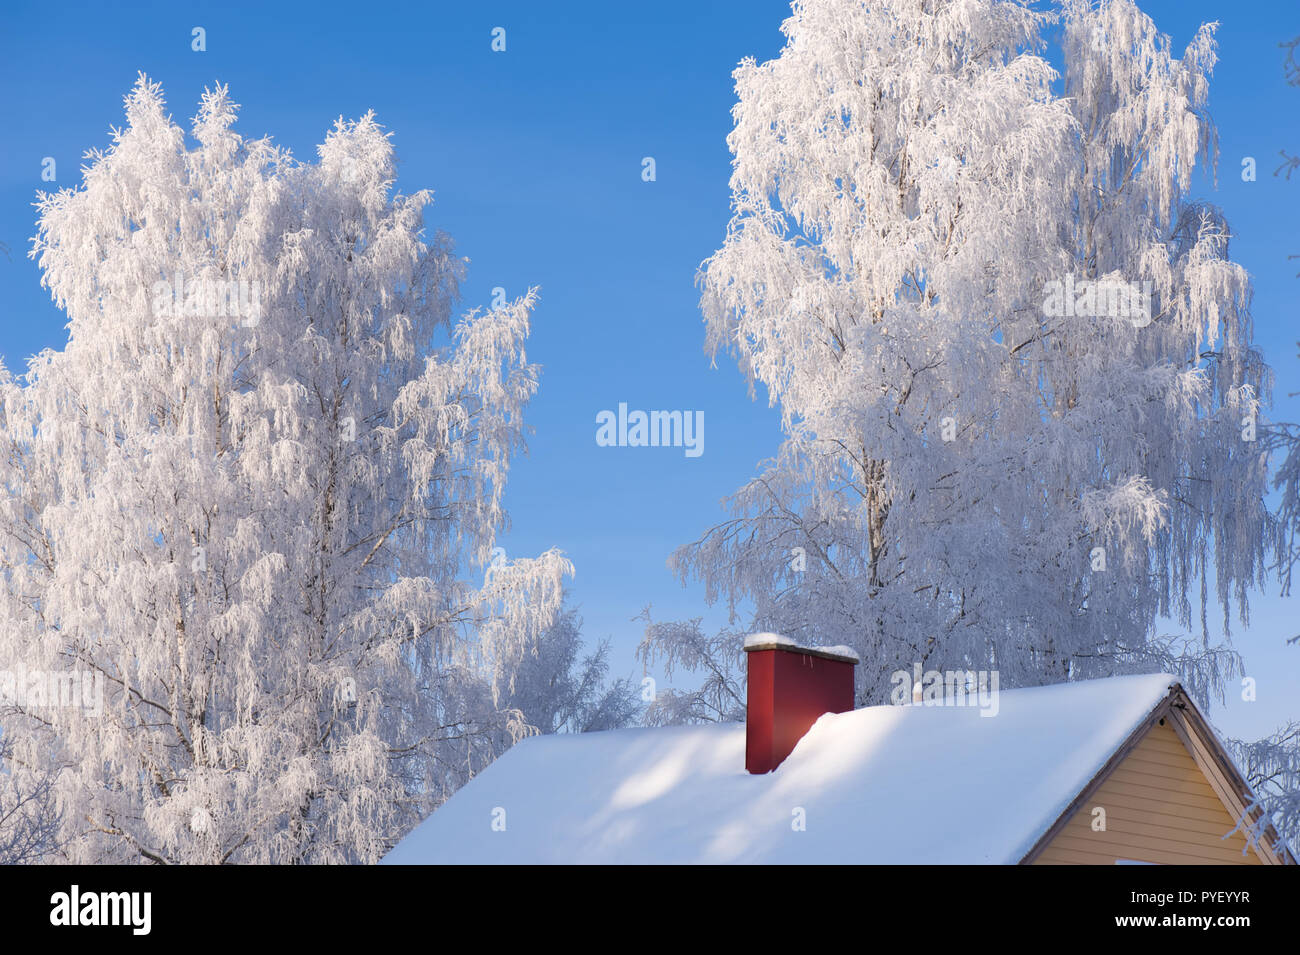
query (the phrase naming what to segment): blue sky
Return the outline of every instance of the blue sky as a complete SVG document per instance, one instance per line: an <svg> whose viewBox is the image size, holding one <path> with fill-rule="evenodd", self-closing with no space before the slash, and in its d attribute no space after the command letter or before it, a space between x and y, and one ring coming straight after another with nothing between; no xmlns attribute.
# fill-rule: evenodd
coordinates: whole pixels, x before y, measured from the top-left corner
<svg viewBox="0 0 1300 955"><path fill-rule="evenodd" d="M360 5L333 2L60 4L9 1L0 14L0 110L0 236L12 259L0 255L0 354L12 370L41 348L62 346L64 320L41 288L35 264L26 259L36 190L76 185L83 151L108 145L108 127L123 122L121 101L140 70L163 84L174 118L187 124L204 86L225 82L242 108L239 128L247 137L269 134L307 160L336 117L357 117L370 108L395 135L401 190L434 189L428 225L448 231L471 263L464 304L487 304L498 285L512 298L534 284L542 289L528 356L544 366L541 392L531 408L531 455L514 467L507 496L514 526L502 543L512 556L561 547L577 565L571 590L585 617L587 638L613 637L615 672L640 672L632 656L642 626L630 620L649 602L657 619L726 620L696 586L680 587L664 563L674 547L693 541L721 517L718 500L741 485L780 441L777 417L764 401L750 402L741 376L729 358L710 368L694 282L696 267L720 244L728 216L730 71L741 57L771 58L780 51L784 0L618 4L584 2ZM1277 374L1274 418L1300 420L1296 321L1300 243L1300 181L1273 178L1280 148L1300 153L1300 90L1285 85L1279 41L1300 34L1300 7L1292 0L1146 0L1141 4L1181 49L1202 20L1220 20L1220 62L1210 96L1222 147L1218 183L1202 178L1196 192L1224 207L1236 234L1231 253L1255 276L1257 337ZM1291 602L1269 594L1255 603L1251 630L1234 634L1260 689L1258 703L1236 703L1213 716L1230 733L1257 736L1300 714L1300 647L1285 648L1285 637L1300 631ZM596 447L595 415L623 401L631 408L703 410L706 453L689 459L681 450ZM1240 181L1244 156L1258 159L1258 181ZM56 161L57 182L40 182L43 158ZM191 50L191 29L206 29L206 52ZM642 158L655 157L657 181L642 181ZM490 49L494 27L506 29L506 51Z"/></svg>

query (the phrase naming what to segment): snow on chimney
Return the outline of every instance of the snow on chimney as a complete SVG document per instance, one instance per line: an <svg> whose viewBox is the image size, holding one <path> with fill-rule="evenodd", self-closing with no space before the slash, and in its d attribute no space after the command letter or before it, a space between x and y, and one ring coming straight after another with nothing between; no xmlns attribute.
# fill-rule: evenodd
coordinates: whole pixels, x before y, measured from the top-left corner
<svg viewBox="0 0 1300 955"><path fill-rule="evenodd" d="M848 647L803 647L790 638L768 633L750 635L745 642L748 677L746 729L746 769L753 774L765 773L777 768L821 714L851 711L854 707L854 668L858 661L856 653Z"/></svg>

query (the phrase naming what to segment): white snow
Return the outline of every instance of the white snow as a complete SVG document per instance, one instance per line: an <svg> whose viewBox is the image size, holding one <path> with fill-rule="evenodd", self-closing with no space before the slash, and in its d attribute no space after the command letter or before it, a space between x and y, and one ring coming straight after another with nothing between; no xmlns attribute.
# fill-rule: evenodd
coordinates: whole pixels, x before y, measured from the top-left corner
<svg viewBox="0 0 1300 955"><path fill-rule="evenodd" d="M857 652L850 647L845 645L834 645L832 646L821 646L809 648L823 653L849 657L856 662L860 662L860 658Z"/></svg>
<svg viewBox="0 0 1300 955"><path fill-rule="evenodd" d="M1002 692L997 718L983 719L977 707L881 706L822 716L778 770L758 777L744 771L745 729L742 723L534 737L516 745L454 796L388 854L385 863L1014 863L1021 858L1166 693L1176 678L1164 674L1115 678ZM801 815L807 829L795 829Z"/></svg>
<svg viewBox="0 0 1300 955"><path fill-rule="evenodd" d="M814 646L801 644L791 638L782 635L771 633L757 633L747 636L744 642L744 648L749 649L774 645L782 646L797 650L804 650L847 657L856 662L860 661L860 655L852 648L845 645L823 646Z"/></svg>
<svg viewBox="0 0 1300 955"><path fill-rule="evenodd" d="M791 638L776 633L754 633L746 637L744 644L745 649L772 644L793 647L799 647L798 643Z"/></svg>

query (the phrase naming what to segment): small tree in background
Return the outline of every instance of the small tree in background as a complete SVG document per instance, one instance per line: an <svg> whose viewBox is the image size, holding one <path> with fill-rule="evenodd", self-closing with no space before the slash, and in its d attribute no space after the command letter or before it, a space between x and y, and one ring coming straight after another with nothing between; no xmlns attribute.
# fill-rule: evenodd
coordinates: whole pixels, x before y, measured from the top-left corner
<svg viewBox="0 0 1300 955"><path fill-rule="evenodd" d="M647 667L661 666L666 678L671 679L675 672L697 673L703 678L701 684L694 690L666 687L657 691L645 714L648 725L672 725L686 723L744 721L746 712L745 666L743 646L745 631L723 629L710 636L701 629L701 618L684 621L654 622L648 605L640 616L646 623L642 641L638 648L638 656Z"/></svg>
<svg viewBox="0 0 1300 955"><path fill-rule="evenodd" d="M503 702L518 710L527 724L543 734L562 732L589 732L621 728L637 721L643 713L638 689L628 678L609 679L609 640L598 641L594 650L585 653L581 632L582 622L575 609L567 607L538 639L532 652L525 655L514 676L513 687Z"/></svg>

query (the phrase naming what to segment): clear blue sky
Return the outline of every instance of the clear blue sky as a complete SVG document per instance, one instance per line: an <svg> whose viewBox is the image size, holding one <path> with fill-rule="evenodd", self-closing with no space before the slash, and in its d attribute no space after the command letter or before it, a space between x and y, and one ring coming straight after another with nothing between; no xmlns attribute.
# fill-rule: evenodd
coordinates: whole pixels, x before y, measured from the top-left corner
<svg viewBox="0 0 1300 955"><path fill-rule="evenodd" d="M544 366L541 393L531 408L531 456L514 467L507 497L515 526L502 543L513 556L560 546L577 565L572 590L585 618L587 638L613 636L615 671L632 673L640 625L629 620L648 602L659 619L724 615L705 606L701 587L680 588L664 567L669 552L699 536L721 516L718 500L741 485L780 441L775 412L753 401L730 359L710 369L693 279L697 265L719 245L727 220L732 67L745 55L766 59L780 52L783 0L628 3L299 3L45 3L8 0L0 14L0 235L13 261L0 257L0 356L16 371L34 351L63 344L63 319L39 287L36 265L26 258L36 189L76 185L83 151L108 145L108 126L123 123L121 100L141 70L163 84L174 117L187 124L204 86L224 81L242 107L239 129L249 137L268 133L306 160L337 116L356 117L370 108L395 135L401 190L435 189L427 224L448 231L471 262L465 304L487 304L496 285L513 297L532 284L542 289L528 356ZM1210 104L1222 138L1219 184L1202 179L1197 192L1223 206L1238 237L1231 252L1255 275L1257 337L1277 373L1274 417L1300 421L1300 367L1296 313L1300 244L1300 180L1273 179L1279 148L1300 153L1300 90L1285 85L1278 41L1300 34L1300 6L1293 0L1145 0L1142 5L1181 48L1202 20L1220 20L1221 57ZM1300 647L1283 648L1284 637L1300 631L1294 606L1273 596L1258 600L1251 630L1235 636L1259 685L1259 702L1213 713L1228 732L1257 736L1300 714ZM631 408L704 410L705 454L689 459L678 449L600 448L594 442L596 412L623 402ZM1241 182L1241 157L1257 157L1259 181ZM641 181L642 157L656 159L657 181ZM42 159L57 162L57 182L41 183ZM194 26L206 29L206 52L190 50ZM492 29L506 29L506 52L491 51Z"/></svg>

